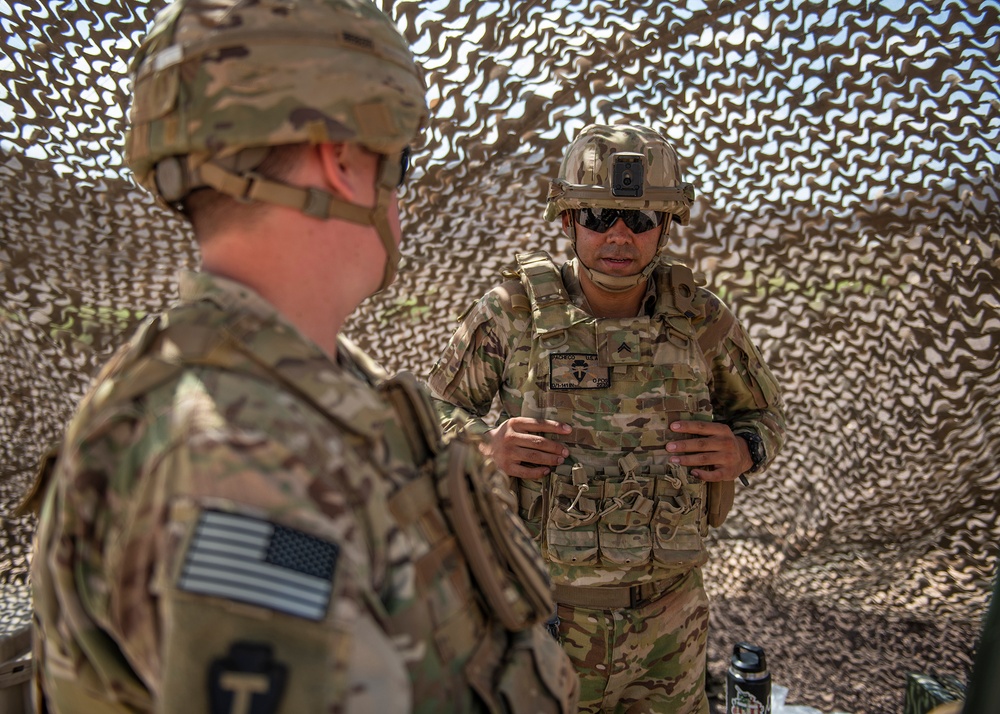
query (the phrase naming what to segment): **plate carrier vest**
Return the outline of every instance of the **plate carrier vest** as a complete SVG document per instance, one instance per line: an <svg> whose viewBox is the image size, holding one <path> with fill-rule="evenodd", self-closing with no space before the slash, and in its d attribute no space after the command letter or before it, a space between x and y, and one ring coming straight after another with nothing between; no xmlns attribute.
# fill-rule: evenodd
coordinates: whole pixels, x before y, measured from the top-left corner
<svg viewBox="0 0 1000 714"><path fill-rule="evenodd" d="M708 488L706 483L688 473L689 468L669 463L668 442L689 437L669 430L675 420L711 420L710 367L698 343L693 325L695 284L692 270L680 264L662 263L652 274L658 292L653 314L627 318L596 318L572 303L558 268L545 251L517 255L518 272L530 304L533 329L519 338L531 348L517 352L531 356L508 367L506 378L526 398L521 415L560 421L573 427L570 433L549 436L567 446L570 457L542 482L519 479L519 512L540 545L557 585L608 570L618 573L617 582L646 582L675 576L706 560L704 540L709 525L720 526L732 502L733 484L729 482ZM529 405L528 395L533 394L537 404Z"/></svg>

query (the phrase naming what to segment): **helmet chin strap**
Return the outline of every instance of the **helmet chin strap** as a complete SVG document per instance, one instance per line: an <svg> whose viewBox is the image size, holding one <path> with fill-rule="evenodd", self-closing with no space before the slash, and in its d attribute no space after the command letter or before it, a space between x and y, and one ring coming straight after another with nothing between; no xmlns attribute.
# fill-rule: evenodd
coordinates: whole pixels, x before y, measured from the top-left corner
<svg viewBox="0 0 1000 714"><path fill-rule="evenodd" d="M379 182L377 186L377 200L371 214L372 222L384 247L386 254L386 260L381 283L375 292L376 294L383 291L392 283L398 272L398 268L401 258L401 254L390 227L388 218L389 214L389 204L392 192Z"/></svg>
<svg viewBox="0 0 1000 714"><path fill-rule="evenodd" d="M380 157L379 173L376 179L376 201L374 206L367 207L347 202L321 189L296 187L264 177L251 171L237 174L213 162L205 163L198 168L198 173L204 184L222 193L244 201L257 201L288 207L322 220L337 218L361 225L374 226L386 252L386 260L381 283L375 293L381 292L388 287L396 276L401 256L389 223L389 207L395 185L392 175L396 163L393 158L384 155Z"/></svg>
<svg viewBox="0 0 1000 714"><path fill-rule="evenodd" d="M570 224L570 235L574 252L579 260L581 266L592 282L602 289L614 293L625 292L645 282L656 267L667 243L665 239L671 225L672 214L667 213L659 236L656 254L640 273L630 276L614 276L599 272L584 264L576 249L577 238L576 231L576 222L571 217Z"/></svg>

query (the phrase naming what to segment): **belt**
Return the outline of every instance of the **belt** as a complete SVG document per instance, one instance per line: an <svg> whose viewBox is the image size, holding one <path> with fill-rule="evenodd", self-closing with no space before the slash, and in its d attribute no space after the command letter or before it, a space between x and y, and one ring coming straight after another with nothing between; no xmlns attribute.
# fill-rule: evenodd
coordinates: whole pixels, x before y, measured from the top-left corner
<svg viewBox="0 0 1000 714"><path fill-rule="evenodd" d="M653 601L671 590L685 577L686 573L671 579L625 586L573 586L554 583L553 591L555 600L558 604L595 609L616 609L635 608Z"/></svg>

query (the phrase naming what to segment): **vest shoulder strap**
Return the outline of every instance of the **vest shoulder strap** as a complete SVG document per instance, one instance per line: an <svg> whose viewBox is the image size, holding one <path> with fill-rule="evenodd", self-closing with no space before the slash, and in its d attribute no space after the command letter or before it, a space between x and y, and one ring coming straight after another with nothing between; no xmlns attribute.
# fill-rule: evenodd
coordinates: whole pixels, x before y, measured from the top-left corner
<svg viewBox="0 0 1000 714"><path fill-rule="evenodd" d="M576 323L589 317L573 304L566 289L559 269L547 252L543 251L517 254L518 272L530 303L534 334L544 342L558 341L566 330Z"/></svg>

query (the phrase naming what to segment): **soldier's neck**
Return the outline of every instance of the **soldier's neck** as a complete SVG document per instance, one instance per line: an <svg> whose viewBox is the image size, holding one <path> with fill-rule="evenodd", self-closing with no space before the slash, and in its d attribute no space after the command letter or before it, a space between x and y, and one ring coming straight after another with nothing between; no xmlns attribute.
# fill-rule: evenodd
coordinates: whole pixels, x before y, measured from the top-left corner
<svg viewBox="0 0 1000 714"><path fill-rule="evenodd" d="M593 282L585 272L581 272L580 278L581 286L588 303L592 316L600 318L612 318L635 317L638 313L647 289L647 280L626 291L620 292L612 292L602 288Z"/></svg>

